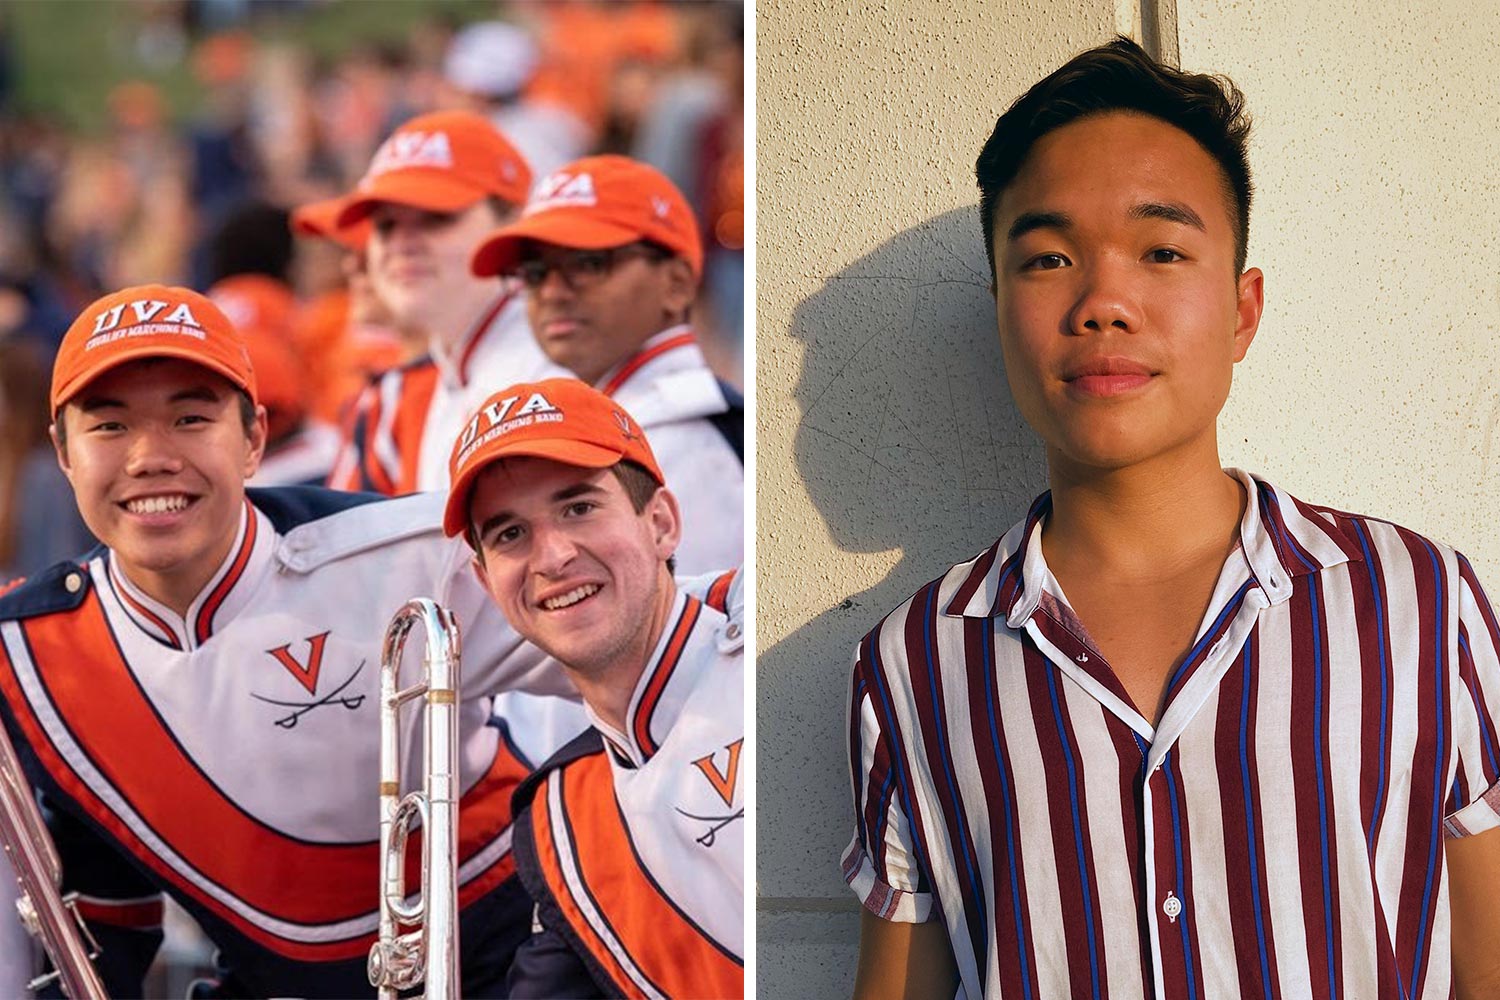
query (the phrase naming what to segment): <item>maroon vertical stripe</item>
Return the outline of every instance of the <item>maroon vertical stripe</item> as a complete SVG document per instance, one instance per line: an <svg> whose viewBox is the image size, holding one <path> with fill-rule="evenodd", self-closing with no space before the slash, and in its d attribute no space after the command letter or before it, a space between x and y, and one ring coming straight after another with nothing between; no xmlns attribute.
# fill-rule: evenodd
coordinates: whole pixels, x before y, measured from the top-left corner
<svg viewBox="0 0 1500 1000"><path fill-rule="evenodd" d="M1406 829L1401 833L1404 846L1402 887L1399 895L1395 952L1408 990L1414 989L1427 965L1425 955L1418 954L1419 935L1426 926L1425 950L1431 947L1432 913L1441 894L1437 891L1437 875L1434 871L1428 907L1423 906L1432 840L1431 815L1445 791L1428 787L1439 752L1434 727L1438 706L1433 678L1437 666L1430 654L1437 639L1436 619L1437 583L1422 539L1403 529L1395 528L1411 563L1415 585L1419 642L1424 655L1422 662L1407 665L1401 677L1403 692L1409 699L1414 693L1417 699L1418 737L1405 765L1410 770L1411 780L1407 798L1409 810Z"/></svg>
<svg viewBox="0 0 1500 1000"><path fill-rule="evenodd" d="M1075 995L1087 995L1091 982L1090 963L1098 963L1101 988L1104 992L1102 924L1098 898L1098 881L1094 870L1088 826L1087 802L1084 793L1085 750L1079 745L1068 714L1065 689L1074 683L1029 644L1025 656L1024 682L1042 762L1041 779L1052 792L1046 797L1054 860L1054 872L1062 919L1061 941ZM1069 795L1068 753L1072 755L1078 794L1076 800ZM1084 856L1080 858L1074 831L1075 806L1082 829ZM1057 684L1058 713L1054 713L1048 679L1050 674ZM1090 952L1091 931L1096 951Z"/></svg>
<svg viewBox="0 0 1500 1000"><path fill-rule="evenodd" d="M980 789L989 819L988 859L992 874L990 897L995 927L994 940L975 940L976 955L991 955L990 965L998 969L1001 995L1024 997L1028 986L1033 997L1038 996L1037 960L1028 913L1029 902L1025 877L1021 819L1014 789L1018 780L1030 780L1014 773L1006 747L1006 714L1000 710L1021 679L1029 654L1021 654L1013 633L989 619L968 619L963 622L965 653L968 664L966 681ZM995 668L990 672L985 655L986 633L994 653ZM994 728L999 738L991 738L990 703L995 705ZM1020 670L1012 668L1013 660L1010 654L1023 658ZM1021 921L1015 918L1018 899Z"/></svg>
<svg viewBox="0 0 1500 1000"><path fill-rule="evenodd" d="M963 777L953 767L951 751L947 749L953 738L948 726L944 690L944 680L935 628L942 614L937 597L938 580L918 592L912 600L903 637L905 657L910 670L912 691L925 749L924 764L937 797L943 804L940 817L954 854L952 862L962 891L965 926L971 941L985 941L986 927L984 916L987 900L976 898L970 890L964 849L974 850L975 840L969 833L967 808L962 795L949 792L949 773L956 789ZM969 860L977 862L977 854Z"/></svg>

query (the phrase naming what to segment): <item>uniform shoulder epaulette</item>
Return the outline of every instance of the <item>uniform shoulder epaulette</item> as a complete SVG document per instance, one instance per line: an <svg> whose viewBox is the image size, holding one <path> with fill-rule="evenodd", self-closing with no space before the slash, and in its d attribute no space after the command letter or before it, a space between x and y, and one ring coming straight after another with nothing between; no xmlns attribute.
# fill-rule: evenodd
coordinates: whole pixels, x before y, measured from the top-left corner
<svg viewBox="0 0 1500 1000"><path fill-rule="evenodd" d="M389 499L380 494L342 491L316 486L247 487L246 493L252 504L268 517L278 534L284 534L300 525L367 504Z"/></svg>
<svg viewBox="0 0 1500 1000"><path fill-rule="evenodd" d="M598 730L591 726L561 748L543 763L518 786L512 797L512 815L519 815L527 809L537 790L551 772L560 770L576 760L604 752L603 740Z"/></svg>
<svg viewBox="0 0 1500 1000"><path fill-rule="evenodd" d="M0 596L0 621L25 619L73 609L82 604L91 587L91 576L86 567L88 562L94 555L103 551L102 547L78 561L68 561L56 564L43 572L29 578L22 584Z"/></svg>

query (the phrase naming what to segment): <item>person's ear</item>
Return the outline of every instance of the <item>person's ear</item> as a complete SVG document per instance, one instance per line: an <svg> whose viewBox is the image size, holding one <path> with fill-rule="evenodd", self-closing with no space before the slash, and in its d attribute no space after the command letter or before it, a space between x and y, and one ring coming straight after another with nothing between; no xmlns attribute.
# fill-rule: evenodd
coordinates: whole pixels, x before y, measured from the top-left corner
<svg viewBox="0 0 1500 1000"><path fill-rule="evenodd" d="M1264 275L1259 268L1249 268L1237 279L1237 322L1234 334L1234 345L1233 360L1237 363L1245 357L1257 331L1264 305L1263 294Z"/></svg>
<svg viewBox="0 0 1500 1000"><path fill-rule="evenodd" d="M268 423L266 407L257 404L254 419L248 431L245 458L242 468L245 480L250 479L257 471L263 458L268 436Z"/></svg>
<svg viewBox="0 0 1500 1000"><path fill-rule="evenodd" d="M653 534L653 538L659 558L663 563L675 553L680 542L682 520L678 503L674 495L663 486L658 489L648 502L643 515L649 518Z"/></svg>

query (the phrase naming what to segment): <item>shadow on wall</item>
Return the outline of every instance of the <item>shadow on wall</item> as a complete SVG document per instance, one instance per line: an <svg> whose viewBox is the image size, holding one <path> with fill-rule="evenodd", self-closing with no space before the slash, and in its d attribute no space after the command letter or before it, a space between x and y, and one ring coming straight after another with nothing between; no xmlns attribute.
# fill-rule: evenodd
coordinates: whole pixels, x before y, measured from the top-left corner
<svg viewBox="0 0 1500 1000"><path fill-rule="evenodd" d="M791 333L804 352L795 395L800 411L794 451L800 479L838 548L851 553L901 552L899 564L874 587L854 594L831 567L818 600L821 609L803 628L759 654L757 667L759 732L783 734L779 740L761 739L758 751L758 872L762 941L783 945L782 960L761 964L760 995L803 996L813 984L793 974L798 950L816 948L826 960L836 941L814 942L774 916L853 907L837 871L852 829L844 716L852 648L878 619L951 564L974 556L1019 518L1046 483L1042 446L1015 411L1006 385L975 207L950 211L903 232L825 281L794 313ZM793 565L798 556L779 551L770 562Z"/></svg>

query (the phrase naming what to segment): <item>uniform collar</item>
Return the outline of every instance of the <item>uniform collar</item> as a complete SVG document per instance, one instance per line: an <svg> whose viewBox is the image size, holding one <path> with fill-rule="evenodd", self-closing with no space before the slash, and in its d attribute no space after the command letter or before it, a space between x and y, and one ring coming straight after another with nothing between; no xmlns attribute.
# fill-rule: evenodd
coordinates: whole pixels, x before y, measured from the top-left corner
<svg viewBox="0 0 1500 1000"><path fill-rule="evenodd" d="M596 383L597 388L620 403L643 427L723 413L729 408L723 392L704 358L695 333L689 325L678 325L659 332L644 342L638 351L605 373Z"/></svg>
<svg viewBox="0 0 1500 1000"><path fill-rule="evenodd" d="M431 355L443 384L451 389L459 389L468 385L474 366L474 358L486 341L493 340L498 334L497 327L501 325L501 318L508 306L519 301L514 290L506 288L483 312L449 355L435 339L431 346Z"/></svg>
<svg viewBox="0 0 1500 1000"><path fill-rule="evenodd" d="M668 623L631 696L625 715L626 732L622 732L602 720L585 704L589 718L621 760L632 766L640 766L653 757L670 732L693 685L693 677L703 658L691 654L688 648L710 640L714 627L727 621L723 615L679 588L667 619Z"/></svg>
<svg viewBox="0 0 1500 1000"><path fill-rule="evenodd" d="M190 651L202 645L226 622L231 620L246 603L254 583L269 565L274 551L275 532L271 524L247 499L244 503L234 541L224 561L189 607L186 615L180 617L174 611L147 595L127 578L110 551L105 556L107 581L127 616L148 635L171 648Z"/></svg>
<svg viewBox="0 0 1500 1000"><path fill-rule="evenodd" d="M1226 471L1242 483L1250 497L1240 523L1240 544L1254 582L1265 594L1270 605L1280 604L1291 598L1295 580L1345 562L1362 560L1359 544L1335 512L1309 506L1264 481L1236 468ZM1042 554L1041 529L1051 509L1050 491L1036 498L1025 518L985 552L959 569L945 581L946 599L943 613L951 617L1004 617L1009 628L1020 628L1036 613L1051 577Z"/></svg>

